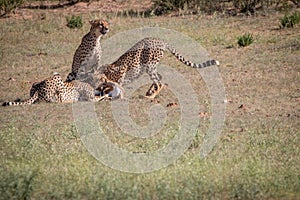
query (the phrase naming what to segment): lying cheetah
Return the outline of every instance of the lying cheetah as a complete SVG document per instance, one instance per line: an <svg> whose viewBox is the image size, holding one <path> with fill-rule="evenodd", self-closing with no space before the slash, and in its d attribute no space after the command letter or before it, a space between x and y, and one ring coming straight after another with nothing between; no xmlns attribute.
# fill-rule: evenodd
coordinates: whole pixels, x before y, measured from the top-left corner
<svg viewBox="0 0 300 200"><path fill-rule="evenodd" d="M20 102L16 101L17 102L5 102L2 104L3 106L26 105L30 105L37 102L58 102L67 103L79 101L97 101L102 100L98 97L94 97L94 88L87 83L81 82L75 80L71 82L64 82L59 74L55 73L53 76L40 82L33 84L30 91L30 98L24 101Z"/></svg>
<svg viewBox="0 0 300 200"><path fill-rule="evenodd" d="M89 73L89 71L94 69L81 69L82 64L84 63L88 63L87 67L94 65L97 69L98 68L100 64L101 55L102 51L100 41L101 37L109 32L108 26L109 26L108 22L107 22L103 20L92 20L88 22L92 25L91 26L90 31L83 37L81 43L77 49L73 57L72 70L72 72L68 74L67 79L66 81L70 81L74 80L79 77L78 76L79 71L81 71L85 74Z"/></svg>
<svg viewBox="0 0 300 200"><path fill-rule="evenodd" d="M197 64L187 60L181 55L172 47L162 39L154 38L146 38L136 43L131 49L130 49L121 56L118 60L113 63L100 68L95 74L95 77L105 75L108 80L115 82L121 85L121 86L129 83L140 76L144 72L148 73L153 83L150 88L146 93L146 97L150 98L154 98L160 92L163 87L160 81L162 77L157 71L157 65L162 57L163 57L164 51L168 50L170 52L180 61L184 64L191 67L196 68L202 68L214 65L219 65L219 61L215 60L209 60L200 64Z"/></svg>

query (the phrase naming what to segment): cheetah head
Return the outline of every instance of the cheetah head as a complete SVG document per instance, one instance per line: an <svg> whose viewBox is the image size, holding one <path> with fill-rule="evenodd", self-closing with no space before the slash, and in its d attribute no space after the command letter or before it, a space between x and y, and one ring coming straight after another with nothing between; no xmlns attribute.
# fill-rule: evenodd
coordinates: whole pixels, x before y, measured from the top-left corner
<svg viewBox="0 0 300 200"><path fill-rule="evenodd" d="M91 30L90 28L91 33L92 31L96 33L98 35L104 35L108 33L109 31L109 25L107 21L103 20L90 20L89 22L91 25Z"/></svg>

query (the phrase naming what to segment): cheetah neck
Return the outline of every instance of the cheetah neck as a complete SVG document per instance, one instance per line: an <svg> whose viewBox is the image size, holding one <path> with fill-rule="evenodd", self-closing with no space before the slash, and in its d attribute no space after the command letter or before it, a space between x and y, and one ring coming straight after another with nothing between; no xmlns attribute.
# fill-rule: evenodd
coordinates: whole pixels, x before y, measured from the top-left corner
<svg viewBox="0 0 300 200"><path fill-rule="evenodd" d="M100 40L101 40L101 36L99 36L96 40L95 46L97 49L101 49L101 45Z"/></svg>

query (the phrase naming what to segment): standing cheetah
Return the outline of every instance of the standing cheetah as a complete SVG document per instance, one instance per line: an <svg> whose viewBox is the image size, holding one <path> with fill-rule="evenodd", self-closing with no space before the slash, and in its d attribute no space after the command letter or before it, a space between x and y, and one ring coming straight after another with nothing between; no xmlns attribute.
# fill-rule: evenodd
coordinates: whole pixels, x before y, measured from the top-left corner
<svg viewBox="0 0 300 200"><path fill-rule="evenodd" d="M74 54L72 66L72 72L68 74L67 79L66 81L70 81L74 80L78 77L78 73L83 72L82 74L87 75L91 71L94 69L86 69L82 66L84 63L87 68L94 65L96 69L99 67L100 63L101 55L102 51L100 41L101 37L109 32L108 26L109 26L108 22L107 22L103 20L92 20L88 22L92 25L91 26L90 31L83 37L81 43ZM84 80L84 77L80 77L83 78Z"/></svg>
<svg viewBox="0 0 300 200"><path fill-rule="evenodd" d="M24 101L20 102L19 101L15 102L5 102L2 104L3 106L26 105L30 105L36 102L58 102L67 103L79 101L97 101L102 100L98 97L95 97L94 92L95 94L93 87L88 84L89 83L80 82L76 80L69 82L64 82L59 74L55 73L53 76L40 82L34 83L31 88L30 93L30 98Z"/></svg>
<svg viewBox="0 0 300 200"><path fill-rule="evenodd" d="M161 83L161 75L157 71L157 65L162 57L163 57L164 51L168 50L170 52L180 61L184 64L193 68L202 68L207 67L213 65L219 65L219 61L215 60L209 60L199 64L194 63L186 59L181 55L172 47L168 43L161 39L155 38L145 38L138 42L130 49L126 52L116 61L111 64L102 67L95 73L95 77L100 77L104 75L109 80L117 83L122 86L132 81L140 76L144 71L148 74L153 82L150 88L146 93L146 97L153 98L158 95L163 86ZM96 84L100 85L99 83Z"/></svg>

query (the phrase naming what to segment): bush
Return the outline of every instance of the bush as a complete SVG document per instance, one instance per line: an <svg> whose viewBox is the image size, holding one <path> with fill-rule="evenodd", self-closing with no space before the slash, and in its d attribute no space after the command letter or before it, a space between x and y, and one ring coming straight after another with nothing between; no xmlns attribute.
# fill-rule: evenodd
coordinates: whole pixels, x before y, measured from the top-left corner
<svg viewBox="0 0 300 200"><path fill-rule="evenodd" d="M281 17L280 28L292 28L297 24L300 22L300 13L298 12L296 12L291 15L285 15L282 19Z"/></svg>
<svg viewBox="0 0 300 200"><path fill-rule="evenodd" d="M299 6L300 4L300 0L291 0L291 3L292 1L295 5Z"/></svg>
<svg viewBox="0 0 300 200"><path fill-rule="evenodd" d="M224 1L226 0L199 0L195 2L197 2L197 6L199 6L199 9L204 12L209 14L213 14L215 12L221 12L225 11L227 7L230 0Z"/></svg>
<svg viewBox="0 0 300 200"><path fill-rule="evenodd" d="M248 46L253 43L254 39L252 34L248 33L244 34L243 36L239 36L238 39L238 45L242 47L244 47Z"/></svg>
<svg viewBox="0 0 300 200"><path fill-rule="evenodd" d="M183 8L184 4L187 0L153 0L153 9L152 7L153 14L157 15L161 15L166 14L172 11L178 10Z"/></svg>
<svg viewBox="0 0 300 200"><path fill-rule="evenodd" d="M241 13L254 14L257 9L272 8L273 5L278 6L281 4L286 2L286 0L152 0L153 4L152 9L151 7L152 14L157 15L161 15L166 14L173 11L184 10L188 9L192 13L196 13L200 10L206 13L211 14L215 12L219 12L223 13L229 10L233 10L232 7L233 6L235 10ZM296 5L300 0L293 0Z"/></svg>
<svg viewBox="0 0 300 200"><path fill-rule="evenodd" d="M66 17L67 22L67 26L70 28L81 28L83 26L82 17L80 16L76 16L72 15L71 19L70 17Z"/></svg>
<svg viewBox="0 0 300 200"><path fill-rule="evenodd" d="M0 0L0 17L2 17L10 13L16 9L17 7L21 6L24 2L24 0Z"/></svg>
<svg viewBox="0 0 300 200"><path fill-rule="evenodd" d="M233 3L235 8L236 8L241 11L239 12L245 13L249 13L253 14L255 11L256 6L262 1L260 0L234 0Z"/></svg>

